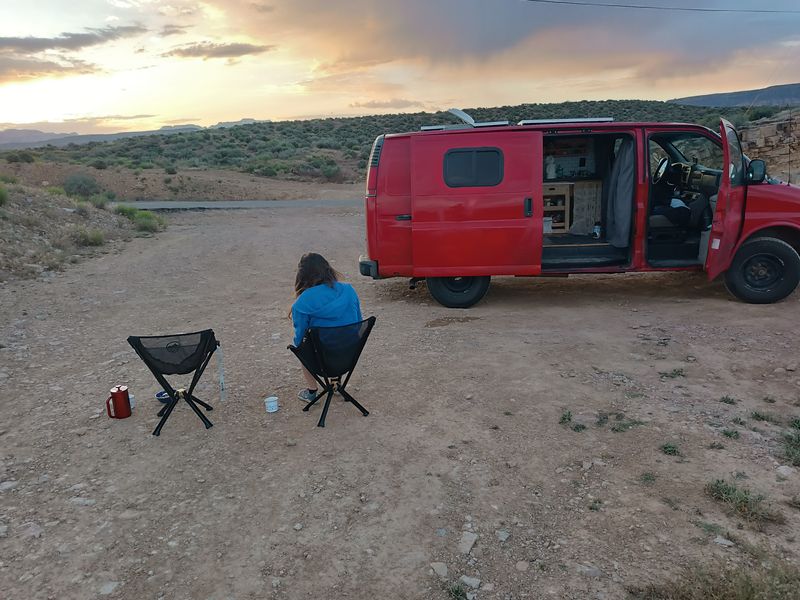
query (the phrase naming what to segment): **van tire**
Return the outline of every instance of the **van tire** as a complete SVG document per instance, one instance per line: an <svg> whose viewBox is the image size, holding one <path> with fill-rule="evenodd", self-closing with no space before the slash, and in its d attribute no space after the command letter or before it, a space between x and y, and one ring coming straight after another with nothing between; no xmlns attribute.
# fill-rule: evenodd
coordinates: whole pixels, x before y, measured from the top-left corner
<svg viewBox="0 0 800 600"><path fill-rule="evenodd" d="M448 308L468 308L479 302L485 295L489 288L490 282L490 276L471 276L469 277L439 277L427 278L427 286L430 293L436 301Z"/></svg>
<svg viewBox="0 0 800 600"><path fill-rule="evenodd" d="M729 292L738 298L748 303L763 304L778 302L791 294L800 282L800 255L791 245L777 238L759 237L747 241L738 250L730 267L725 274L725 285Z"/></svg>

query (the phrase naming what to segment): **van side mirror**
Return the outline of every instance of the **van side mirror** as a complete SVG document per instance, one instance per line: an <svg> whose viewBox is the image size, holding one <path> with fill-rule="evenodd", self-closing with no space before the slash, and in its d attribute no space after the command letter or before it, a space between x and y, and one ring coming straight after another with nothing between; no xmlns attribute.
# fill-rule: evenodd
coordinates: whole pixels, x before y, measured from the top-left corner
<svg viewBox="0 0 800 600"><path fill-rule="evenodd" d="M754 159L749 162L747 173L747 183L760 183L764 181L766 177L766 163L762 160L758 159Z"/></svg>

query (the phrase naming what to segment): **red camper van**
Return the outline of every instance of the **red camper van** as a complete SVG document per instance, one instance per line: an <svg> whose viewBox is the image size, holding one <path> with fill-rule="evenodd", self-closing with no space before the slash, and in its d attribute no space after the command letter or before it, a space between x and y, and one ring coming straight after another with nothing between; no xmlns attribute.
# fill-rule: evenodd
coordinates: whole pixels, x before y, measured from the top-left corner
<svg viewBox="0 0 800 600"><path fill-rule="evenodd" d="M769 178L764 161L746 158L733 125L722 119L719 133L694 124L622 123L605 118L593 119L477 123L460 110L453 109L464 125L431 126L417 132L379 136L374 143L368 166L366 198L367 253L360 258L360 274L374 278L409 277L413 281L425 278L432 297L447 307L469 308L486 294L492 276L562 276L574 273L616 273L640 271L705 270L710 280L722 275L729 292L752 304L777 302L793 292L800 278L800 188Z"/></svg>

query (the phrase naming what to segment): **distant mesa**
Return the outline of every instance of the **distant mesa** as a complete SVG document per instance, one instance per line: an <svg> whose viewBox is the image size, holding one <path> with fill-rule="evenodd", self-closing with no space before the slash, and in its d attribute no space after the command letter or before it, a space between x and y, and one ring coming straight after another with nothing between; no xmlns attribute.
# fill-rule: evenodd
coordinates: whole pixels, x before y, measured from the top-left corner
<svg viewBox="0 0 800 600"><path fill-rule="evenodd" d="M712 94L687 97L669 100L670 103L703 107L735 107L768 106L785 107L800 106L800 83L778 85L760 89Z"/></svg>
<svg viewBox="0 0 800 600"><path fill-rule="evenodd" d="M179 124L177 125L166 125L157 130L103 134L78 134L74 133L62 134L42 132L37 130L11 129L0 131L0 151L28 148L50 145L60 147L72 144L86 144L94 142L103 142L135 137L154 135L169 135L204 130L204 127L193 124ZM237 121L221 122L208 128L213 129L231 128L237 126L272 122L268 120L258 120L250 118L245 118Z"/></svg>

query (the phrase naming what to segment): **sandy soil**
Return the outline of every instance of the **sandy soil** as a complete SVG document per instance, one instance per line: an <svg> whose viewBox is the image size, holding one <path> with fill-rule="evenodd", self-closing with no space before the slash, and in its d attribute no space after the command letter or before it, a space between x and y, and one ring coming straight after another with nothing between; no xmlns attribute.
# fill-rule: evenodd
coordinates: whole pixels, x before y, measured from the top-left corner
<svg viewBox="0 0 800 600"><path fill-rule="evenodd" d="M151 169L139 171L117 167L102 170L63 163L37 162L0 164L0 174L13 175L26 185L46 187L52 185L61 186L69 175L76 173L85 173L94 178L104 190L113 191L120 200L278 200L305 199L345 199L363 196L364 182L337 184L321 184L314 182L280 180L223 170L181 170L171 176L162 169Z"/></svg>
<svg viewBox="0 0 800 600"><path fill-rule="evenodd" d="M789 417L798 416L798 337L800 294L774 306L754 306L732 301L719 283L708 283L699 275L666 274L545 280L497 279L484 302L469 311L450 311L433 303L423 286L412 292L401 279L375 282L357 276L355 263L363 238L363 215L343 210L277 209L179 214L157 238L131 240L126 252L95 258L48 279L3 284L0 290L0 586L6 599L83 598L255 599L336 598L445 599L445 587L464 575L481 580L476 599L624 598L625 587L669 577L686 566L717 561L748 565L761 556L797 560L800 512L785 503L800 492L798 470L779 476L781 434ZM372 413L366 418L337 398L323 430L315 427L320 408L301 412L298 365L286 350L290 327L285 317L297 257L311 248L326 253L357 287L366 313L379 319L353 381L353 393ZM124 341L127 335L196 330L211 326L223 342L229 398L218 402L213 360L197 395L215 404L208 432L186 406L178 407L159 438L153 437L158 386ZM707 481L735 478L737 484L765 494L787 521L758 530L727 512L702 492ZM102 413L107 389L117 383L129 383L138 401L132 418L115 422ZM262 399L268 394L280 396L280 412L266 415ZM753 421L754 409L777 417L784 425ZM458 550L465 532L478 536L468 553ZM667 441L678 445L680 456L667 456L658 448ZM740 431L738 440L722 436L722 428ZM639 481L645 471L656 475L652 485ZM719 531L733 546L713 542ZM573 423L558 424L566 409Z"/></svg>

